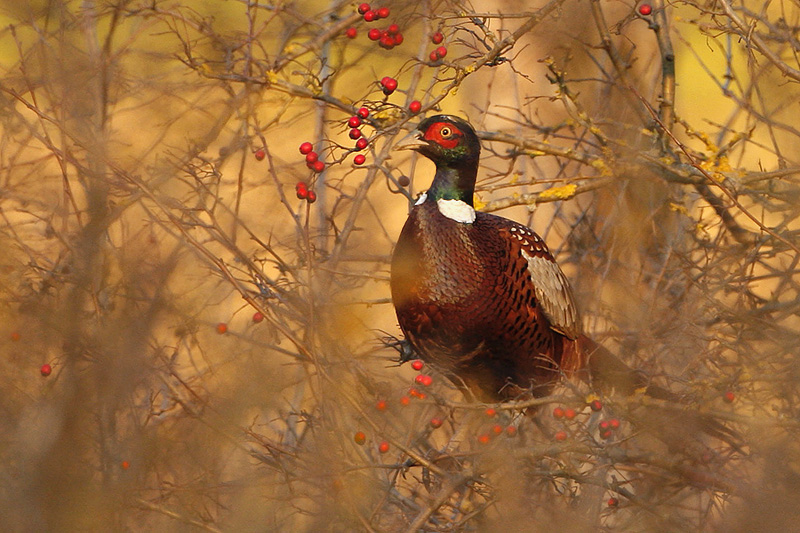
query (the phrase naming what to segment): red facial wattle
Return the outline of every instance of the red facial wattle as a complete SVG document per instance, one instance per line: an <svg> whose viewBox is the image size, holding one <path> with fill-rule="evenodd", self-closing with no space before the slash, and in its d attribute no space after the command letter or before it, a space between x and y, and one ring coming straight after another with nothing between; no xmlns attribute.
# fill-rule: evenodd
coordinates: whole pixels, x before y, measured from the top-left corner
<svg viewBox="0 0 800 533"><path fill-rule="evenodd" d="M456 128L451 124L443 122L438 122L431 125L426 131L424 135L424 140L432 141L447 149L455 148L459 144L463 134L460 130Z"/></svg>

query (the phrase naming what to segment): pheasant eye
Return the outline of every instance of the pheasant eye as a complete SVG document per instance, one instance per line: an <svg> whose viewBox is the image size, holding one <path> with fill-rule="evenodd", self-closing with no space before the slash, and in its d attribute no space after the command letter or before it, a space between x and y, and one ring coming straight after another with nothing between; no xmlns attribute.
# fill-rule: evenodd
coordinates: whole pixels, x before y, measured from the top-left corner
<svg viewBox="0 0 800 533"><path fill-rule="evenodd" d="M445 126L440 131L440 135L443 137L448 137L451 135L451 131L450 128Z"/></svg>

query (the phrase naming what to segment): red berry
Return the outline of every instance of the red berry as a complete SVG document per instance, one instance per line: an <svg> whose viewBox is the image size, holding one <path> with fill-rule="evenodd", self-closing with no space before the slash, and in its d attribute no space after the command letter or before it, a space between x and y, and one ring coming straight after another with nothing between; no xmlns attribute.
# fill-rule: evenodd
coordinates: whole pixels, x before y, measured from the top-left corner
<svg viewBox="0 0 800 533"><path fill-rule="evenodd" d="M357 128L352 128L349 132L349 137L354 140L359 138L360 136L361 138L361 131Z"/></svg>
<svg viewBox="0 0 800 533"><path fill-rule="evenodd" d="M557 432L554 435L555 440L559 441L563 441L567 439L567 433L562 430Z"/></svg>
<svg viewBox="0 0 800 533"><path fill-rule="evenodd" d="M379 445L378 447L378 451L382 454L384 454L388 452L390 448L390 444L386 441L382 441Z"/></svg>
<svg viewBox="0 0 800 533"><path fill-rule="evenodd" d="M601 438L605 439L609 439L612 436L613 432L611 429L608 429L600 433Z"/></svg>
<svg viewBox="0 0 800 533"><path fill-rule="evenodd" d="M395 44L393 37L389 35L385 35L380 38L379 44L381 48L388 49L386 50L393 48Z"/></svg>
<svg viewBox="0 0 800 533"><path fill-rule="evenodd" d="M421 379L420 382L423 386L427 386L426 387L431 385L433 381L433 378L429 375L423 374Z"/></svg>
<svg viewBox="0 0 800 533"><path fill-rule="evenodd" d="M364 20L367 22L371 22L378 19L379 18L376 12L371 10L366 12L363 15Z"/></svg>
<svg viewBox="0 0 800 533"><path fill-rule="evenodd" d="M316 200L317 196L314 190L309 190L307 194L307 200L309 204L313 204Z"/></svg>
<svg viewBox="0 0 800 533"><path fill-rule="evenodd" d="M216 330L218 334L225 334L228 330L227 324L225 323L218 323L216 326Z"/></svg>
<svg viewBox="0 0 800 533"><path fill-rule="evenodd" d="M571 420L575 418L576 414L576 411L572 408L567 408L564 413L567 420Z"/></svg>
<svg viewBox="0 0 800 533"><path fill-rule="evenodd" d="M357 150L361 150L367 147L368 143L367 139L363 137L360 137L356 143L356 148Z"/></svg>
<svg viewBox="0 0 800 533"><path fill-rule="evenodd" d="M410 183L410 179L408 176L402 175L398 178L398 184L402 187L406 187L411 184Z"/></svg>
<svg viewBox="0 0 800 533"><path fill-rule="evenodd" d="M361 124L362 122L359 116L353 116L349 118L348 122L348 126L351 128L358 128Z"/></svg>
<svg viewBox="0 0 800 533"><path fill-rule="evenodd" d="M358 13L363 15L364 14L371 9L370 5L367 3L363 3L358 6Z"/></svg>
<svg viewBox="0 0 800 533"><path fill-rule="evenodd" d="M604 420L599 423L599 429L602 430L600 431L609 429L610 425L608 421Z"/></svg>
<svg viewBox="0 0 800 533"><path fill-rule="evenodd" d="M16 332L12 332L10 335L10 337L11 341L15 342L19 341L21 337L20 333Z"/></svg>
<svg viewBox="0 0 800 533"><path fill-rule="evenodd" d="M555 407L553 411L553 417L557 419L560 419L564 417L565 413L564 409L561 407Z"/></svg>
<svg viewBox="0 0 800 533"><path fill-rule="evenodd" d="M125 470L129 469L130 465L130 462L126 460L123 460L120 465L123 470Z"/></svg>
<svg viewBox="0 0 800 533"><path fill-rule="evenodd" d="M316 161L313 165L313 171L317 173L321 173L325 168L325 166L324 162L320 161Z"/></svg>
<svg viewBox="0 0 800 533"><path fill-rule="evenodd" d="M364 155L362 154L358 154L354 157L353 161L355 165L361 165L365 163L366 159Z"/></svg>
<svg viewBox="0 0 800 533"><path fill-rule="evenodd" d="M437 31L438 32L434 32L431 36L431 40L433 43L438 45L442 42L444 37L442 33Z"/></svg>
<svg viewBox="0 0 800 533"><path fill-rule="evenodd" d="M607 503L609 507L617 507L619 503L618 499L614 497L610 497L612 498L609 498Z"/></svg>
<svg viewBox="0 0 800 533"><path fill-rule="evenodd" d="M419 101L415 100L409 104L409 109L411 113L416 114L420 112L421 108L421 104Z"/></svg>
<svg viewBox="0 0 800 533"><path fill-rule="evenodd" d="M394 45L396 46L402 44L402 43L404 40L402 33L398 33L394 35Z"/></svg>
<svg viewBox="0 0 800 533"><path fill-rule="evenodd" d="M440 427L443 425L443 421L441 418L437 417L433 417L430 421L430 425L435 429Z"/></svg>
<svg viewBox="0 0 800 533"><path fill-rule="evenodd" d="M648 16L652 13L652 9L651 5L647 4L642 4L639 8L639 13L644 16Z"/></svg>
<svg viewBox="0 0 800 533"><path fill-rule="evenodd" d="M402 396L400 399L400 401L401 405L406 406L410 404L410 398L407 396Z"/></svg>
<svg viewBox="0 0 800 533"><path fill-rule="evenodd" d="M497 413L496 409L492 408L487 408L485 411L485 415L490 418L495 416L498 414Z"/></svg>
<svg viewBox="0 0 800 533"><path fill-rule="evenodd" d="M375 28L373 28L368 31L368 38L373 41L376 41L382 38L382 33L379 29Z"/></svg>
<svg viewBox="0 0 800 533"><path fill-rule="evenodd" d="M384 400L380 400L376 402L376 408L377 410L382 411L386 410L387 406L387 402Z"/></svg>
<svg viewBox="0 0 800 533"><path fill-rule="evenodd" d="M376 12L377 16L380 18L386 18L390 15L390 11L389 8L385 7L380 7Z"/></svg>
<svg viewBox="0 0 800 533"><path fill-rule="evenodd" d="M255 323L260 323L264 318L264 314L259 311L258 311L253 314L252 321Z"/></svg>
<svg viewBox="0 0 800 533"><path fill-rule="evenodd" d="M602 404L600 400L594 399L590 404L591 409L596 412L602 410Z"/></svg>
<svg viewBox="0 0 800 533"><path fill-rule="evenodd" d="M411 365L414 370L419 371L424 367L424 362L421 360L416 360L412 361Z"/></svg>
<svg viewBox="0 0 800 533"><path fill-rule="evenodd" d="M304 155L308 154L313 151L313 145L309 142L305 142L300 145L299 149L300 153Z"/></svg>
<svg viewBox="0 0 800 533"><path fill-rule="evenodd" d="M298 182L296 185L296 194L298 199L306 199L308 194L308 192L307 185L303 182Z"/></svg>
<svg viewBox="0 0 800 533"><path fill-rule="evenodd" d="M725 402L730 403L734 402L735 400L735 395L732 391L728 391L724 394L723 398Z"/></svg>
<svg viewBox="0 0 800 533"><path fill-rule="evenodd" d="M315 163L318 159L318 155L317 153L312 151L313 152L307 153L305 159L307 164L311 164Z"/></svg>
<svg viewBox="0 0 800 533"><path fill-rule="evenodd" d="M358 115L360 118L365 119L369 116L369 111L366 107L362 107L357 110L356 115Z"/></svg>
<svg viewBox="0 0 800 533"><path fill-rule="evenodd" d="M620 422L617 418L613 418L609 420L609 427L613 430L617 430L620 426Z"/></svg>
<svg viewBox="0 0 800 533"><path fill-rule="evenodd" d="M424 400L427 396L424 392L420 392L417 397L421 400Z"/></svg>
<svg viewBox="0 0 800 533"><path fill-rule="evenodd" d="M398 83L394 78L389 77L385 77L380 81L385 91L389 91L390 93L397 89Z"/></svg>
<svg viewBox="0 0 800 533"><path fill-rule="evenodd" d="M447 54L447 48L444 46L439 46L436 50L437 56L440 58L444 58Z"/></svg>
<svg viewBox="0 0 800 533"><path fill-rule="evenodd" d="M388 34L393 35L397 34L399 31L399 26L396 24L390 24L386 30Z"/></svg>
<svg viewBox="0 0 800 533"><path fill-rule="evenodd" d="M477 439L479 443L484 445L489 443L491 439L491 438L489 434L480 434Z"/></svg>
<svg viewBox="0 0 800 533"><path fill-rule="evenodd" d="M42 376L46 377L50 375L52 371L52 369L51 365L47 364L43 364L40 368L40 372Z"/></svg>
<svg viewBox="0 0 800 533"><path fill-rule="evenodd" d="M429 57L432 62L435 62L439 60L440 59L435 49L430 53Z"/></svg>
<svg viewBox="0 0 800 533"><path fill-rule="evenodd" d="M504 430L503 426L499 424L496 424L492 426L492 432L496 435L500 435L503 431Z"/></svg>
<svg viewBox="0 0 800 533"><path fill-rule="evenodd" d="M505 431L508 437L515 437L517 433L517 428L514 426L507 426Z"/></svg>
<svg viewBox="0 0 800 533"><path fill-rule="evenodd" d="M348 38L352 39L356 38L357 34L357 29L353 27L349 27L345 32L345 34Z"/></svg>
<svg viewBox="0 0 800 533"><path fill-rule="evenodd" d="M420 393L418 389L414 387L410 387L408 390L408 395L412 397L419 397L421 393Z"/></svg>
<svg viewBox="0 0 800 533"><path fill-rule="evenodd" d="M363 445L366 441L366 436L364 432L360 431L359 431L354 434L354 439L355 443L359 445Z"/></svg>
<svg viewBox="0 0 800 533"><path fill-rule="evenodd" d="M255 159L258 161L262 161L265 157L265 151L262 149L258 149L254 154Z"/></svg>

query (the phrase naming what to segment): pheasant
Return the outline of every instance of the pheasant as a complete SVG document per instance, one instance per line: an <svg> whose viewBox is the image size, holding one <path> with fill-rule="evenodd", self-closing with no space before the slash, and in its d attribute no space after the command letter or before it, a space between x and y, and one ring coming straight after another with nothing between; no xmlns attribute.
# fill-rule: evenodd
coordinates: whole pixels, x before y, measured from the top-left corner
<svg viewBox="0 0 800 533"><path fill-rule="evenodd" d="M609 351L582 334L579 314L569 283L540 236L518 222L474 210L473 196L480 155L480 141L470 124L456 116L438 115L426 119L395 148L415 150L433 161L437 167L431 186L412 207L394 250L391 267L391 292L400 328L416 354L447 374L458 387L485 402L546 396L561 376L578 374L597 385L630 394L642 387L652 396L667 399L676 398L670 391L648 384L644 376L628 367Z"/></svg>

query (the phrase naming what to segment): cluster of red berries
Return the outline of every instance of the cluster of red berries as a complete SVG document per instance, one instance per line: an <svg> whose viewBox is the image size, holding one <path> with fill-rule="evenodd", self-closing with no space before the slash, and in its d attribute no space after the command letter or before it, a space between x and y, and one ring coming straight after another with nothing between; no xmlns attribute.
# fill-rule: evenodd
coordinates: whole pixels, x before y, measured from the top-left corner
<svg viewBox="0 0 800 533"><path fill-rule="evenodd" d="M444 58L447 54L447 48L444 46L438 46L437 48L431 51L429 57L432 62L436 62ZM437 31L431 35L431 41L435 44L441 44L444 38L442 33Z"/></svg>
<svg viewBox="0 0 800 533"><path fill-rule="evenodd" d="M505 427L499 424L496 424L491 427L489 431L480 434L477 438L478 443L485 445L490 443L492 438L500 435L505 432L508 437L512 437L516 436L517 430L515 426L509 426L511 425Z"/></svg>
<svg viewBox="0 0 800 533"><path fill-rule="evenodd" d="M353 435L354 442L360 446L363 446L366 442L366 434L362 431L358 431ZM386 441L381 441L378 446L378 451L382 454L387 453L390 449L390 444Z"/></svg>
<svg viewBox="0 0 800 533"><path fill-rule="evenodd" d="M370 29L367 35L370 40L377 41L380 47L389 50L402 43L404 39L403 35L400 33L398 24L391 24L384 30L380 30L376 28Z"/></svg>
<svg viewBox="0 0 800 533"><path fill-rule="evenodd" d="M382 88L384 94L387 96L391 95L397 88L398 84L397 80L391 77L386 76L381 79L380 84Z"/></svg>
<svg viewBox="0 0 800 533"><path fill-rule="evenodd" d="M309 169L310 169L317 173L322 172L325 168L325 163L319 159L318 154L313 149L312 143L308 142L303 142L299 148L300 153L305 156L306 163Z"/></svg>
<svg viewBox="0 0 800 533"><path fill-rule="evenodd" d="M366 3L361 3L358 7L358 13L363 15L366 22L372 22L389 16L390 12L389 8L385 7L381 7L372 11L370 4Z"/></svg>
<svg viewBox="0 0 800 533"><path fill-rule="evenodd" d="M401 397L401 405L408 405L410 402L410 397L413 397L422 400L426 399L427 396L426 393L420 391L414 387L410 387L408 390L408 396ZM431 380L426 386L429 386L430 383L432 383L432 377ZM431 376L427 376L428 378Z"/></svg>
<svg viewBox="0 0 800 533"><path fill-rule="evenodd" d="M430 386L433 382L433 380L432 376L425 374L420 374L415 377L415 382L418 384L426 387Z"/></svg>
<svg viewBox="0 0 800 533"><path fill-rule="evenodd" d="M568 420L572 420L576 417L577 413L574 408L568 408L556 407L553 411L553 417L557 419L561 419L563 418Z"/></svg>
<svg viewBox="0 0 800 533"><path fill-rule="evenodd" d="M504 433L505 433L507 437L514 437L517 433L517 428L511 425L505 426L499 423L494 423L484 432L478 435L477 442L484 445L489 443L491 439ZM487 418L494 418L498 416L497 409L489 407L483 412Z"/></svg>
<svg viewBox="0 0 800 533"><path fill-rule="evenodd" d="M620 425L620 421L616 418L612 418L610 419L601 421L598 426L600 433L601 438L605 439L609 439L615 431L619 429Z"/></svg>
<svg viewBox="0 0 800 533"><path fill-rule="evenodd" d="M370 29L367 35L370 40L375 41L383 48L388 50L403 43L404 38L397 24L392 23L386 29L382 30L375 28ZM373 10L368 3L363 3L358 6L358 13L363 15L364 21L368 23L387 18L390 14L389 8L383 7ZM348 38L353 39L357 36L357 31L355 27L350 27L344 32Z"/></svg>
<svg viewBox="0 0 800 533"><path fill-rule="evenodd" d="M348 127L350 127L349 136L351 139L356 140L355 151L360 151L364 149L368 146L369 142L363 135L362 131L359 129L362 125L362 121L369 116L369 111L366 107L362 107L357 110L355 115L351 116L348 120ZM361 165L366 161L366 157L362 154L357 154L354 158L353 162L357 165Z"/></svg>
<svg viewBox="0 0 800 533"><path fill-rule="evenodd" d="M307 184L302 181L296 184L296 195L298 199L303 199L307 200L309 204L313 204L317 200L317 195L313 189L309 189Z"/></svg>
<svg viewBox="0 0 800 533"><path fill-rule="evenodd" d="M600 436L604 439L609 439L620 426L620 421L614 417L610 419L601 421L598 426L600 432ZM573 420L577 415L576 409L570 408L565 408L558 406L553 409L552 415L555 419L559 420L563 419L568 420ZM602 402L597 399L593 399L589 404L590 408L595 412L601 411L603 407ZM566 440L567 436L567 431L561 430L554 434L555 440L560 441Z"/></svg>

